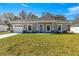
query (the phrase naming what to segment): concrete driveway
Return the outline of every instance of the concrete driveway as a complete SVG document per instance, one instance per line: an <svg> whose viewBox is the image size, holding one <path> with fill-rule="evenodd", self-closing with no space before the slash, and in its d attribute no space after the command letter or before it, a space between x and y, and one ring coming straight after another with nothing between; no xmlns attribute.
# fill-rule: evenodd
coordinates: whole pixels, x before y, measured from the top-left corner
<svg viewBox="0 0 79 59"><path fill-rule="evenodd" d="M11 33L7 34L4 34L0 35L0 39L1 39L13 36L18 34L20 33Z"/></svg>

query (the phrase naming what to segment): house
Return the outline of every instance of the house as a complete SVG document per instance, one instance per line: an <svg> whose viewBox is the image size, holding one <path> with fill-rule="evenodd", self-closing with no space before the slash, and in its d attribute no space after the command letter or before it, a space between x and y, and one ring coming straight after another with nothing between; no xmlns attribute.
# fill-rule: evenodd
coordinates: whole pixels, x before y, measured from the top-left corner
<svg viewBox="0 0 79 59"><path fill-rule="evenodd" d="M6 24L2 23L2 21L0 21L0 32L5 31L7 31L8 27Z"/></svg>
<svg viewBox="0 0 79 59"><path fill-rule="evenodd" d="M53 18L28 18L26 19L17 20L13 21L10 21L11 25L10 31L11 29L12 32L21 33L25 32L28 33L50 33L61 32L65 32L69 29L68 24L69 26L69 22L65 20L57 20Z"/></svg>
<svg viewBox="0 0 79 59"><path fill-rule="evenodd" d="M79 33L79 19L76 19L71 22L70 31L74 33Z"/></svg>

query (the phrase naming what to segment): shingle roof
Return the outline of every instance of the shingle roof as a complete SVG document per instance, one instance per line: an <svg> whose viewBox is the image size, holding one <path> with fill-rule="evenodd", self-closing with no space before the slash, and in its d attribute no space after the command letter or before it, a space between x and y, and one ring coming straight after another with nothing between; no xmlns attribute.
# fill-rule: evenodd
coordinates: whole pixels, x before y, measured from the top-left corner
<svg viewBox="0 0 79 59"><path fill-rule="evenodd" d="M33 22L55 22L64 23L68 23L68 21L62 20L49 19L41 18L34 18L30 19L26 19L18 20L20 19L13 21L10 22L13 23L20 23Z"/></svg>

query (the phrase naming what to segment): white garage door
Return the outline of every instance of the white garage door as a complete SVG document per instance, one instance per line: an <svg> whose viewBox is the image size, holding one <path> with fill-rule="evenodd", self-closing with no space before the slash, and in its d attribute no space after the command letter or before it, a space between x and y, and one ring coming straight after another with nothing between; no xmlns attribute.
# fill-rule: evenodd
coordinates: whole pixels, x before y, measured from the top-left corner
<svg viewBox="0 0 79 59"><path fill-rule="evenodd" d="M71 27L71 32L75 33L79 33L79 27Z"/></svg>
<svg viewBox="0 0 79 59"><path fill-rule="evenodd" d="M18 33L22 33L23 31L23 26L21 25L14 25L13 28L13 32Z"/></svg>

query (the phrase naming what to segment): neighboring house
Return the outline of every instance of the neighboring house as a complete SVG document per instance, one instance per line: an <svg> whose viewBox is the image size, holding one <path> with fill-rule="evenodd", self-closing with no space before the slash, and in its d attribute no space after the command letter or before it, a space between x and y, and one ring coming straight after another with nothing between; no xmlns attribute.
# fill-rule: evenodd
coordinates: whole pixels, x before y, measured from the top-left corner
<svg viewBox="0 0 79 59"><path fill-rule="evenodd" d="M0 21L0 32L3 31L7 31L8 27L8 26Z"/></svg>
<svg viewBox="0 0 79 59"><path fill-rule="evenodd" d="M75 33L79 33L79 21L75 22L72 22L70 29L71 32Z"/></svg>
<svg viewBox="0 0 79 59"><path fill-rule="evenodd" d="M61 32L65 32L69 29L68 25L69 27L69 23L67 21L63 20L57 20L50 18L51 19L43 18L34 18L30 19L25 19L13 21L9 22L11 23L11 28L9 29L13 32L22 33L24 32L29 33L33 32L31 33L50 33Z"/></svg>

